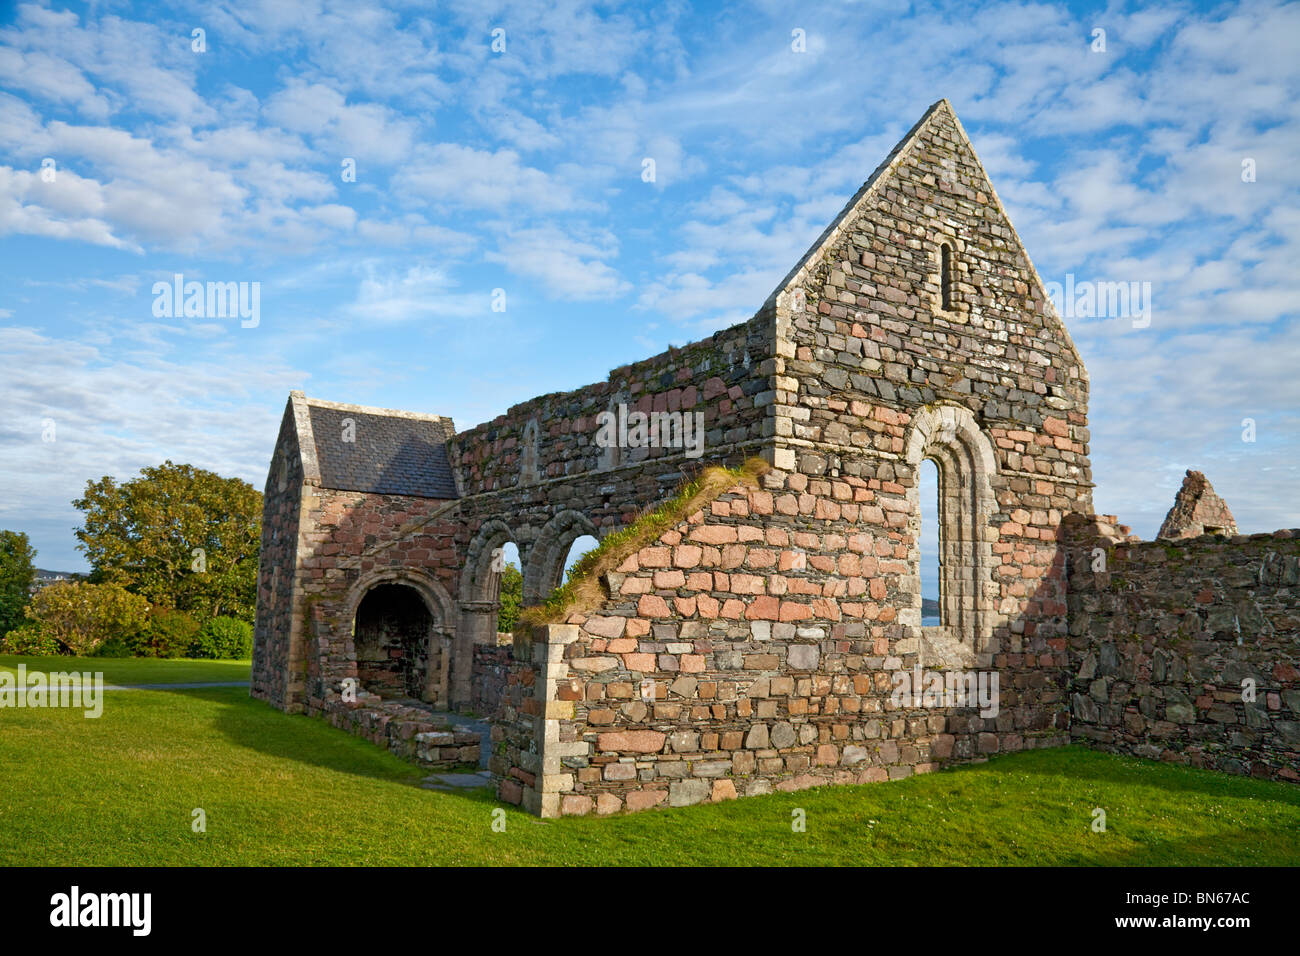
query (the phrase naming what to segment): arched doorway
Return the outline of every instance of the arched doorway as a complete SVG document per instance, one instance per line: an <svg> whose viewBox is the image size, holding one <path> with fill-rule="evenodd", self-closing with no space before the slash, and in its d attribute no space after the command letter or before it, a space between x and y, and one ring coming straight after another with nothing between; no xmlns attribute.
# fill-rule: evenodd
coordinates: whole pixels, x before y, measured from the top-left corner
<svg viewBox="0 0 1300 956"><path fill-rule="evenodd" d="M409 585L385 583L374 587L366 593L357 608L354 635L358 682L363 689L387 698L424 698L428 683L429 651L434 619L421 594Z"/></svg>

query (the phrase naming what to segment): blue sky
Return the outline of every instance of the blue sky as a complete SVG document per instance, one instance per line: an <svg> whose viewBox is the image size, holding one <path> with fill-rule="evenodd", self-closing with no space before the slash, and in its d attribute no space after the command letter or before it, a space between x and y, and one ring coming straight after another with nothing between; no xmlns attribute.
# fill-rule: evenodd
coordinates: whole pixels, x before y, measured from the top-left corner
<svg viewBox="0 0 1300 956"><path fill-rule="evenodd" d="M1298 526L1297 242L1300 237L1300 5L810 4L420 3L319 2L0 5L0 526L30 533L42 567L81 570L71 503L91 477L128 477L169 457L247 479L260 489L287 393L448 414L465 429L530 396L600 381L611 368L747 318L902 135L935 99L951 99L1044 280L1150 281L1153 321L1140 330L1128 318L1066 320L1090 370L1095 505L1153 536L1188 466L1204 470L1248 532ZM260 323L154 316L153 282L185 279L261 283ZM1242 441L1242 419L1256 421L1256 442ZM493 289L505 289L506 311L492 311ZM355 160L356 182L342 180L344 160ZM1255 182L1241 181L1245 159L1254 160ZM493 30L504 30L505 51L493 52Z"/></svg>

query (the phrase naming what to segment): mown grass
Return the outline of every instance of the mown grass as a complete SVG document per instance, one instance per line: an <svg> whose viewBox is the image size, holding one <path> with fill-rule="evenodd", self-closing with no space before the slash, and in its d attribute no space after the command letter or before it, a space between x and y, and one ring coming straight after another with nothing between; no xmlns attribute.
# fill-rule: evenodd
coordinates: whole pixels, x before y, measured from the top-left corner
<svg viewBox="0 0 1300 956"><path fill-rule="evenodd" d="M610 817L541 821L506 807L504 833L491 829L498 802L488 790L451 794L418 789L421 770L315 719L281 714L236 688L109 694L103 716L93 721L69 710L0 710L0 864L175 865L453 865L486 864L607 865L1091 865L1300 864L1300 788L1100 754L1079 748L1027 752L891 784L828 788L688 808ZM1106 833L1091 832L1094 807L1106 809ZM190 829L194 808L206 811L206 833ZM792 832L792 813L800 809L806 815L806 833Z"/></svg>
<svg viewBox="0 0 1300 956"><path fill-rule="evenodd" d="M16 672L18 664L25 664L28 672L103 673L106 684L183 683L243 681L249 680L251 661L245 660L126 658L0 655L0 671Z"/></svg>

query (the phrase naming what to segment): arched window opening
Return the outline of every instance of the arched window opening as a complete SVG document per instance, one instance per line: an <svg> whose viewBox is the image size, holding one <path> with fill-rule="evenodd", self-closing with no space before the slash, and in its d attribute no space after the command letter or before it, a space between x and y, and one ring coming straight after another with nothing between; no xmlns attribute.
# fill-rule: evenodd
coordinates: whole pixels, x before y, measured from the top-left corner
<svg viewBox="0 0 1300 956"><path fill-rule="evenodd" d="M489 593L497 605L495 634L511 633L517 622L522 605L523 579L518 546L512 541L507 541L493 557L492 576Z"/></svg>
<svg viewBox="0 0 1300 956"><path fill-rule="evenodd" d="M906 457L914 478L908 494L912 510L909 526L913 537L911 592L914 604L905 610L905 623L918 628L925 660L940 666L970 666L977 656L994 653L993 627L996 614L992 577L994 558L989 530L997 506L990 479L997 472L992 445L968 408L946 404L919 409L907 443Z"/></svg>
<svg viewBox="0 0 1300 956"><path fill-rule="evenodd" d="M923 626L942 625L946 623L943 612L942 589L942 528L940 518L939 475L937 463L927 458L921 462L919 477L919 497L921 521L919 536L921 594L922 598L921 621Z"/></svg>
<svg viewBox="0 0 1300 956"><path fill-rule="evenodd" d="M567 581L572 568L584 555L598 546L599 542L593 535L583 535L573 541L566 557L563 569L563 581Z"/></svg>

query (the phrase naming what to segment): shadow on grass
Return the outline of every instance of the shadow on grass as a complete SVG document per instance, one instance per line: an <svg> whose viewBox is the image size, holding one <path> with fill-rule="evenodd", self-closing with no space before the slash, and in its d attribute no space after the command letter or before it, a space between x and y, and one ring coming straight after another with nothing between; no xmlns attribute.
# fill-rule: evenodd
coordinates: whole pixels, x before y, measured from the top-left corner
<svg viewBox="0 0 1300 956"><path fill-rule="evenodd" d="M210 688L179 691L219 705L211 726L233 744L281 760L402 785L415 786L432 771L403 760L385 749L316 718L282 713L264 702L251 698L242 688ZM477 803L495 803L495 792L489 787L462 790L430 791L431 795L461 798Z"/></svg>
<svg viewBox="0 0 1300 956"><path fill-rule="evenodd" d="M1276 847L1280 833L1276 828L1248 827L1230 834L1205 834L1174 839L1162 839L1153 843L1114 849L1102 847L1063 856L1055 865L1063 866L1124 867L1177 867L1199 866L1228 868L1247 866L1295 866L1295 861L1278 861L1243 859L1230 852L1241 846Z"/></svg>
<svg viewBox="0 0 1300 956"><path fill-rule="evenodd" d="M1219 797L1245 797L1300 806L1300 787L1213 770L1186 766L1109 753L1077 744L1061 748L1050 748L1066 759L1018 760L1013 767L1016 772L1046 776L1065 777L1076 781L1115 785L1154 787L1173 793L1196 793ZM991 759L989 766L996 769L1006 756ZM1046 750L1025 753L1043 754ZM967 767L952 767L959 771Z"/></svg>

